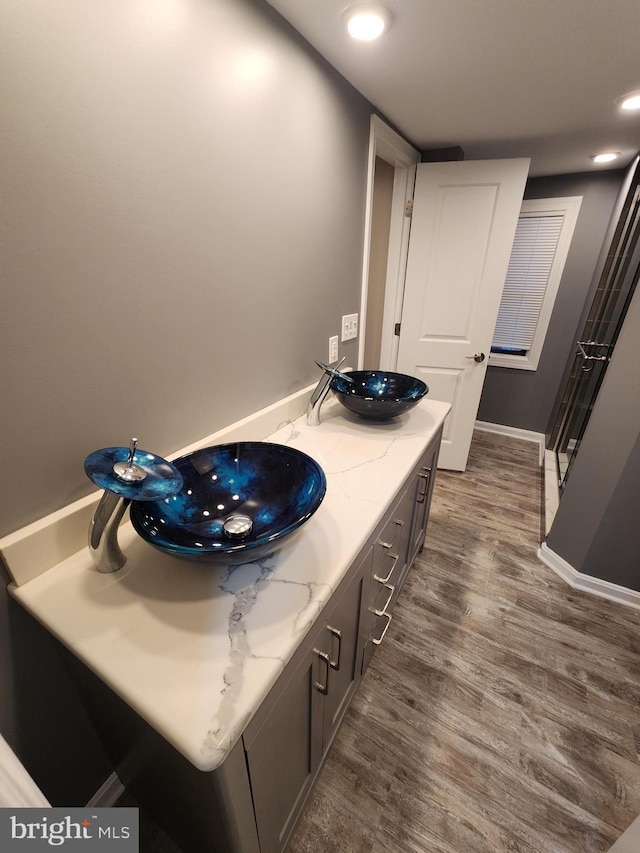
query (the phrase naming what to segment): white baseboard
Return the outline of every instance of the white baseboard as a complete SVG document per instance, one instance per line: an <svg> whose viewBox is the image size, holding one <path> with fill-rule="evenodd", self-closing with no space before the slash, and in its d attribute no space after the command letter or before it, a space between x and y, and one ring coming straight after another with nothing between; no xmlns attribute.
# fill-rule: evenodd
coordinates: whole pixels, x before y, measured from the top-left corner
<svg viewBox="0 0 640 853"><path fill-rule="evenodd" d="M475 421L475 428L479 430L505 435L536 443L539 445L539 463L541 467L544 463L544 458L546 438L545 434L509 426L480 421Z"/></svg>
<svg viewBox="0 0 640 853"><path fill-rule="evenodd" d="M87 808L113 807L125 790L125 788L116 772L113 772L91 798L86 805Z"/></svg>
<svg viewBox="0 0 640 853"><path fill-rule="evenodd" d="M640 592L588 575L579 572L560 556L551 550L544 541L538 551L538 556L541 561L559 575L572 588L598 596L614 602L640 610Z"/></svg>

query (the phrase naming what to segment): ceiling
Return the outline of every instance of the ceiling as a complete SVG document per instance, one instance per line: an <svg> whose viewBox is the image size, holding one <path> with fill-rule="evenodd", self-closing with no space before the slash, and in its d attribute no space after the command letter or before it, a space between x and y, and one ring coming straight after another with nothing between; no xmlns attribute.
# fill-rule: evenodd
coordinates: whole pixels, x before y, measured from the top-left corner
<svg viewBox="0 0 640 853"><path fill-rule="evenodd" d="M640 89L640 6L638 0L381 0L394 17L390 30L376 42L354 42L345 32L341 15L350 0L267 0L297 31L392 123L400 133L420 151L460 145L467 159L526 156L532 158L530 175L552 175L626 166L640 149L640 111L622 113L617 103L622 96ZM622 156L611 164L594 167L590 156L603 149L620 151Z"/></svg>

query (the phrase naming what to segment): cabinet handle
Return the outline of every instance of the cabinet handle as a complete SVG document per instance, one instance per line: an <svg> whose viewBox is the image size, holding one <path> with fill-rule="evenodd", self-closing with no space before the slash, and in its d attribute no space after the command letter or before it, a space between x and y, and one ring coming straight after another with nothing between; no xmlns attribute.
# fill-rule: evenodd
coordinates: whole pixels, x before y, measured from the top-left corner
<svg viewBox="0 0 640 853"><path fill-rule="evenodd" d="M386 549L390 549L393 545L398 537L400 531L404 525L404 520L397 519L393 521L398 527L396 533L391 542L377 541L379 545Z"/></svg>
<svg viewBox="0 0 640 853"><path fill-rule="evenodd" d="M340 630L333 627L329 625L326 626L328 630L332 636L337 638L338 642L338 652L336 661L331 661L330 659L329 665L336 671L340 671L341 647L341 643L342 635Z"/></svg>
<svg viewBox="0 0 640 853"><path fill-rule="evenodd" d="M418 487L417 502L420 503L424 503L428 490L428 486L431 473L431 468L427 467L423 467L421 471L418 475L419 479ZM424 490L422 491L420 487L424 482Z"/></svg>
<svg viewBox="0 0 640 853"><path fill-rule="evenodd" d="M325 682L323 686L319 681L315 681L315 687L324 695L328 695L330 666L331 666L329 654L317 649L313 650L324 663L326 668L325 675Z"/></svg>
<svg viewBox="0 0 640 853"><path fill-rule="evenodd" d="M373 579L383 584L387 583L391 577L394 571L396 566L399 559L399 555L388 554L393 560L391 567L386 577L383 578L378 576L377 574L374 574Z"/></svg>
<svg viewBox="0 0 640 853"><path fill-rule="evenodd" d="M387 616L387 609L390 604L394 594L395 590L395 586L390 584L385 584L384 587L389 590L389 596L383 608L379 610L372 610L376 616Z"/></svg>
<svg viewBox="0 0 640 853"><path fill-rule="evenodd" d="M390 624L392 618L391 614L385 612L380 614L388 620L381 635L378 639L371 637L371 642L376 645L380 645L382 642Z"/></svg>

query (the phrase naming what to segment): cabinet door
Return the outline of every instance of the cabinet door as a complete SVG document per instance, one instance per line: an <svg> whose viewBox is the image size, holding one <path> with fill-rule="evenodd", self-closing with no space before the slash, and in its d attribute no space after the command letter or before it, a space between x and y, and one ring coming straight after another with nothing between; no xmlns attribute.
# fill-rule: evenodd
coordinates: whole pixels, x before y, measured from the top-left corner
<svg viewBox="0 0 640 853"><path fill-rule="evenodd" d="M372 549L368 550L345 587L338 590L335 603L322 618L321 625L305 643L306 651L283 686L276 685L265 702L269 707L252 722L244 738L261 853L280 853L286 844L314 781L322 760L333 738L358 682L364 637L361 629L360 614L363 587L371 573Z"/></svg>
<svg viewBox="0 0 640 853"><path fill-rule="evenodd" d="M358 568L357 572L335 606L329 614L325 628L330 646L330 675L327 695L324 700L323 719L323 752L327 751L354 691L361 673L361 661L364 629L361 625L361 602L363 598L363 588L370 575L373 549L370 549Z"/></svg>
<svg viewBox="0 0 640 853"><path fill-rule="evenodd" d="M432 442L425 453L415 477L413 491L415 498L415 506L410 538L409 555L408 565L412 564L417 554L421 551L424 544L437 465L439 444Z"/></svg>
<svg viewBox="0 0 640 853"><path fill-rule="evenodd" d="M329 644L325 642L326 631L323 627L313 638L303 659L287 683L280 691L277 698L257 731L244 738L261 853L280 853L284 848L320 766L322 755L322 727L324 694L329 678Z"/></svg>

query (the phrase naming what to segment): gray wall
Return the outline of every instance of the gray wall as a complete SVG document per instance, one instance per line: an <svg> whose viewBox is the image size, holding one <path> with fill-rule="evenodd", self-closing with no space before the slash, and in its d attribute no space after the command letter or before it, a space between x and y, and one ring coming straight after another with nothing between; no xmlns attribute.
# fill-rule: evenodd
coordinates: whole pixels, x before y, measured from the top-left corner
<svg viewBox="0 0 640 853"><path fill-rule="evenodd" d="M312 359L327 357L329 335L338 333L341 314L359 311L370 106L306 46L265 2L242 0L172 3L142 0L22 0L3 9L4 202L5 210L0 346L2 417L0 444L4 487L0 494L0 536L88 493L93 488L83 474L82 459L95 448L126 443L135 434L143 448L165 455L312 382L319 373ZM340 348L356 362L356 341Z"/></svg>
<svg viewBox="0 0 640 853"><path fill-rule="evenodd" d="M605 376L547 541L548 546L577 570L640 591L640 525L637 520L640 503L640 345L640 289L636 289Z"/></svg>
<svg viewBox="0 0 640 853"><path fill-rule="evenodd" d="M370 106L315 54L264 2L245 0L169 3L153 0L24 0L4 5L1 41L3 92L3 267L0 315L0 460L4 477L0 498L1 536L91 491L81 464L89 451L139 437L141 446L164 455L302 387L318 377L313 358L326 358L329 336L338 333L341 314L359 311ZM1 728L51 800L65 806L84 801L105 775L103 759L48 638L7 598L0 583ZM357 340L340 348L355 364Z"/></svg>
<svg viewBox="0 0 640 853"><path fill-rule="evenodd" d="M638 507L640 507L640 435L628 456L600 522L594 534L588 551L580 569L583 573L602 578L617 584L640 591L640 527L638 523ZM557 529L554 539L560 540L563 533L562 523ZM636 422L636 429L640 428L640 423Z"/></svg>
<svg viewBox="0 0 640 853"><path fill-rule="evenodd" d="M581 327L580 320L590 293L603 242L625 172L616 170L590 174L578 174L529 179L524 195L526 199L571 196L584 196L537 371L529 371L489 366L487 372L478 414L479 420L545 433L549 431L549 423L568 360L573 354Z"/></svg>

